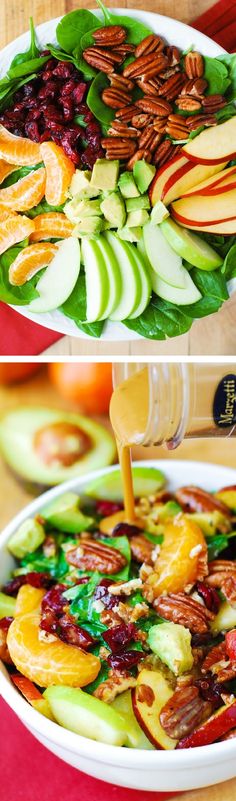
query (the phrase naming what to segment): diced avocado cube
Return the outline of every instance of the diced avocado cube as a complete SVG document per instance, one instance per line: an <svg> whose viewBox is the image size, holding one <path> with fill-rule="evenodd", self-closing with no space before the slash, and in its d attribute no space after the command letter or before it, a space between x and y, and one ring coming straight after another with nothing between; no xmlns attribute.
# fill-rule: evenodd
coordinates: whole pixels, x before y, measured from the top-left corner
<svg viewBox="0 0 236 801"><path fill-rule="evenodd" d="M23 522L15 533L13 534L8 543L8 549L16 558L21 559L28 553L33 553L43 542L45 538L45 532L43 526L36 519L30 518Z"/></svg>
<svg viewBox="0 0 236 801"><path fill-rule="evenodd" d="M128 228L126 224L124 227L119 229L117 233L118 233L119 238L125 241L132 242L138 242L141 238L142 234L142 230L141 226L140 226L129 228Z"/></svg>
<svg viewBox="0 0 236 801"><path fill-rule="evenodd" d="M100 207L100 200L98 199L91 200L91 199L86 200L87 199L80 201L80 202L77 207L77 217L78 221L82 220L86 217L94 216L98 216L102 214Z"/></svg>
<svg viewBox="0 0 236 801"><path fill-rule="evenodd" d="M130 212L128 213L126 223L127 226L133 228L131 227L143 226L149 220L149 216L147 211L143 209L141 209L136 211Z"/></svg>
<svg viewBox="0 0 236 801"><path fill-rule="evenodd" d="M91 185L95 186L101 190L115 190L117 185L119 173L119 161L117 160L97 159L93 167L91 179Z"/></svg>
<svg viewBox="0 0 236 801"><path fill-rule="evenodd" d="M93 519L84 515L79 508L79 497L74 493L68 492L61 496L46 507L40 512L43 518L54 527L66 533L79 533L83 530L85 530L93 523Z"/></svg>
<svg viewBox="0 0 236 801"><path fill-rule="evenodd" d="M169 212L167 208L162 202L161 200L158 200L152 209L151 214L151 222L155 224L160 224L165 219L169 216Z"/></svg>
<svg viewBox="0 0 236 801"><path fill-rule="evenodd" d="M112 227L119 228L123 227L126 219L126 211L124 201L120 193L115 192L111 192L108 197L103 200L101 204L101 211L106 219L111 223Z"/></svg>
<svg viewBox="0 0 236 801"><path fill-rule="evenodd" d="M236 608L229 604L227 600L221 603L218 613L211 624L211 630L214 636L215 635L223 631L227 631L232 629L236 627Z"/></svg>
<svg viewBox="0 0 236 801"><path fill-rule="evenodd" d="M73 236L83 237L84 236L98 236L101 231L103 226L103 222L101 217L95 216L90 216L92 217L87 217L82 220L78 223L73 231Z"/></svg>
<svg viewBox="0 0 236 801"><path fill-rule="evenodd" d="M14 617L15 613L16 599L2 592L0 592L0 619L4 617Z"/></svg>
<svg viewBox="0 0 236 801"><path fill-rule="evenodd" d="M82 190L89 187L90 183L91 176L91 172L89 171L85 171L77 169L74 174L69 188L70 195L73 197L79 193Z"/></svg>
<svg viewBox="0 0 236 801"><path fill-rule="evenodd" d="M194 662L191 646L191 635L190 630L181 625L170 622L165 622L162 624L156 625L151 627L148 634L148 643L151 649L172 672L177 676L191 670Z"/></svg>
<svg viewBox="0 0 236 801"><path fill-rule="evenodd" d="M135 211L139 209L149 209L150 207L150 203L149 198L147 194L143 195L136 198L131 198L126 200L126 206L127 212L130 212Z"/></svg>
<svg viewBox="0 0 236 801"><path fill-rule="evenodd" d="M120 175L118 185L121 193L124 198L132 198L139 197L140 194L135 182L134 178L131 172L126 171Z"/></svg>
<svg viewBox="0 0 236 801"><path fill-rule="evenodd" d="M133 168L133 172L135 180L139 190L142 194L146 192L156 172L156 168L152 165L149 164L143 160L138 160L135 164Z"/></svg>

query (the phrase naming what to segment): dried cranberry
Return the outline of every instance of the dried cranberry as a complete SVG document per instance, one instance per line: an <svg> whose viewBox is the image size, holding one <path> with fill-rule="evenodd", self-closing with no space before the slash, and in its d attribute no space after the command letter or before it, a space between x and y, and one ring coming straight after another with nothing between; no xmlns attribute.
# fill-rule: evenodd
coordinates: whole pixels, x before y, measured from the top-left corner
<svg viewBox="0 0 236 801"><path fill-rule="evenodd" d="M103 637L111 649L112 653L116 654L123 650L126 646L130 644L131 640L134 639L136 632L136 626L132 623L127 624L123 623L113 627L104 633Z"/></svg>
<svg viewBox="0 0 236 801"><path fill-rule="evenodd" d="M47 588L51 586L54 582L50 574L45 572L41 573L35 571L19 575L14 578L5 584L3 590L7 594L12 596L16 596L21 586L28 584L36 588Z"/></svg>
<svg viewBox="0 0 236 801"><path fill-rule="evenodd" d="M0 630L4 631L8 631L9 628L13 620L13 617L7 616L6 616L0 619Z"/></svg>
<svg viewBox="0 0 236 801"><path fill-rule="evenodd" d="M40 142L41 140L41 136L39 130L39 128L37 122L26 122L25 127L25 133L32 141L36 142Z"/></svg>
<svg viewBox="0 0 236 801"><path fill-rule="evenodd" d="M193 633L191 639L191 643L192 647L198 647L207 646L210 640L211 636L210 632L208 631L209 632L197 633Z"/></svg>
<svg viewBox="0 0 236 801"><path fill-rule="evenodd" d="M46 99L49 97L54 98L56 93L58 92L58 85L56 81L48 81L46 85L41 88L38 93L38 98L41 99Z"/></svg>
<svg viewBox="0 0 236 801"><path fill-rule="evenodd" d="M29 122L39 120L41 116L41 112L39 108L32 108L27 115L26 120L26 122Z"/></svg>
<svg viewBox="0 0 236 801"><path fill-rule="evenodd" d="M22 93L24 96L25 97L29 98L35 94L35 87L33 83L30 82L26 84L25 85L20 93L22 97Z"/></svg>
<svg viewBox="0 0 236 801"><path fill-rule="evenodd" d="M40 109L44 114L46 121L51 120L54 122L58 123L62 123L63 121L63 116L60 110L54 105L56 104L48 104L44 103L46 104L41 104Z"/></svg>
<svg viewBox="0 0 236 801"><path fill-rule="evenodd" d="M103 578L96 587L94 593L94 600L101 600L106 608L111 609L117 605L117 597L113 595L108 592L108 588L111 584L111 580ZM122 600L121 596L119 596L119 599Z"/></svg>
<svg viewBox="0 0 236 801"><path fill-rule="evenodd" d="M74 117L74 106L73 99L71 98L63 98L61 101L62 106L63 110L64 118L66 122L72 122Z"/></svg>
<svg viewBox="0 0 236 801"><path fill-rule="evenodd" d="M115 536L124 536L128 537L137 536L137 534L140 534L140 528L134 525L126 523L118 523L113 530L112 535Z"/></svg>
<svg viewBox="0 0 236 801"><path fill-rule="evenodd" d="M95 642L94 638L85 630L81 627L75 624L72 619L69 615L65 615L60 618L59 624L59 628L58 632L61 639L65 642L71 645L77 646L85 650L92 646Z"/></svg>
<svg viewBox="0 0 236 801"><path fill-rule="evenodd" d="M75 80L73 79L69 79L69 80L65 82L62 86L61 91L60 93L61 97L71 96L71 95L74 91L77 85Z"/></svg>
<svg viewBox="0 0 236 801"><path fill-rule="evenodd" d="M139 662L146 654L142 651L131 650L120 654L115 655L111 655L107 658L107 662L111 668L123 671L129 670L136 666Z"/></svg>
<svg viewBox="0 0 236 801"><path fill-rule="evenodd" d="M75 102L77 106L77 104L81 103L85 94L87 88L87 84L80 81L74 89L73 92L74 103Z"/></svg>
<svg viewBox="0 0 236 801"><path fill-rule="evenodd" d="M213 703L215 708L219 707L222 703L221 693L222 689L221 685L214 680L214 677L204 677L204 679L199 679L193 682L199 688L201 696L207 701Z"/></svg>
<svg viewBox="0 0 236 801"><path fill-rule="evenodd" d="M46 69L41 75L42 80L45 82L49 81L49 80L53 79L54 76L53 71L52 69Z"/></svg>
<svg viewBox="0 0 236 801"><path fill-rule="evenodd" d="M49 50L45 50L40 53L40 57L44 57L48 55L50 56L50 52Z"/></svg>
<svg viewBox="0 0 236 801"><path fill-rule="evenodd" d="M57 65L53 70L53 75L57 77L65 80L69 78L74 71L73 63L65 61L60 61Z"/></svg>
<svg viewBox="0 0 236 801"><path fill-rule="evenodd" d="M42 143L46 141L49 141L53 138L48 130L45 130L43 134L40 135L40 143Z"/></svg>
<svg viewBox="0 0 236 801"><path fill-rule="evenodd" d="M198 593L203 600L207 609L211 611L217 615L220 605L220 599L217 592L214 588L208 587L203 581L198 581L196 584L196 589Z"/></svg>
<svg viewBox="0 0 236 801"><path fill-rule="evenodd" d="M42 612L48 608L52 609L57 615L63 614L65 608L67 604L67 600L63 597L63 593L69 588L65 585L61 584L57 584L49 590L43 597L41 606Z"/></svg>
<svg viewBox="0 0 236 801"><path fill-rule="evenodd" d="M100 500L96 502L96 512L99 516L104 517L112 515L119 511L123 508L122 504L117 503L104 500Z"/></svg>

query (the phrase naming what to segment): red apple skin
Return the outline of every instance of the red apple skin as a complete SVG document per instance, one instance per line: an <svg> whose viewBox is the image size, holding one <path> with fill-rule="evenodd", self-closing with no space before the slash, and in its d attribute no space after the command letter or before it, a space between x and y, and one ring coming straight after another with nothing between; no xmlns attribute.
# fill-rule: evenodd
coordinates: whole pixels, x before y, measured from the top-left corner
<svg viewBox="0 0 236 801"><path fill-rule="evenodd" d="M230 191L236 188L236 179L235 182L226 184L219 185L218 187L216 186L213 190L206 192L208 191L200 192L196 193L196 194L208 196L209 197Z"/></svg>
<svg viewBox="0 0 236 801"><path fill-rule="evenodd" d="M184 217L177 212L175 210L172 206L172 203L171 205L171 209L172 215L177 221L181 223L185 226L191 225L192 227L199 226L205 227L207 225L211 226L212 225L220 224L221 223L228 222L231 220L236 220L236 216L231 217L222 219L198 221L189 219Z"/></svg>
<svg viewBox="0 0 236 801"><path fill-rule="evenodd" d="M236 661L236 629L233 630L229 631L228 631L225 637L226 648L226 652L229 657L230 661L231 662L235 663Z"/></svg>
<svg viewBox="0 0 236 801"><path fill-rule="evenodd" d="M198 190L197 187L194 187L185 194L181 194L181 198L188 197L194 194L195 195L207 195L218 194L228 190L224 188L228 186L230 190L236 187L236 177L235 179L235 183L230 184L224 183L226 177L222 176L220 179L213 182L207 187ZM231 173L228 173L228 175L235 174L236 172L236 168L233 166Z"/></svg>
<svg viewBox="0 0 236 801"><path fill-rule="evenodd" d="M163 188L161 198L162 202L164 202L165 197L172 186L181 178L193 168L189 165L189 161L187 163L178 169L167 181Z"/></svg>
<svg viewBox="0 0 236 801"><path fill-rule="evenodd" d="M222 163L222 155L220 158L216 159L212 158L213 159L205 159L194 156L185 151L183 147L183 155L192 162L199 164L211 165L216 164ZM231 153L225 155L225 160L229 161L235 158L236 154L235 150Z"/></svg>
<svg viewBox="0 0 236 801"><path fill-rule="evenodd" d="M213 715L203 724L191 734L180 740L177 746L177 749L193 748L195 747L208 745L214 742L236 726L236 701L231 704L231 705L223 707L222 709Z"/></svg>
<svg viewBox="0 0 236 801"><path fill-rule="evenodd" d="M152 198L154 190L155 185L157 181L164 172L168 169L170 165L173 165L179 162L183 161L184 158L187 163L187 159L184 153L181 155L179 154L169 161L164 164L156 173L151 183L148 191L149 195L150 202L152 203ZM174 171L174 177L176 173ZM191 165L189 168L191 169Z"/></svg>
<svg viewBox="0 0 236 801"><path fill-rule="evenodd" d="M149 730L146 726L139 712L138 706L136 702L136 689L135 687L131 689L131 694L133 709L134 713L137 720L144 733L149 740L152 744L153 746L159 750L165 750L160 744L152 735Z"/></svg>

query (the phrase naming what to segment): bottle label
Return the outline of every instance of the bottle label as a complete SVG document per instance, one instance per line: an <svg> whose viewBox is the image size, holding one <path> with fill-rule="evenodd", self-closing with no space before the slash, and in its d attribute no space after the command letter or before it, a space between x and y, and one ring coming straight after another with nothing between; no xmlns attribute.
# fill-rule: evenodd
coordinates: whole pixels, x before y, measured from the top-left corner
<svg viewBox="0 0 236 801"><path fill-rule="evenodd" d="M225 428L235 425L236 421L236 374L227 374L219 383L216 390L213 403L213 415L215 423L218 427Z"/></svg>

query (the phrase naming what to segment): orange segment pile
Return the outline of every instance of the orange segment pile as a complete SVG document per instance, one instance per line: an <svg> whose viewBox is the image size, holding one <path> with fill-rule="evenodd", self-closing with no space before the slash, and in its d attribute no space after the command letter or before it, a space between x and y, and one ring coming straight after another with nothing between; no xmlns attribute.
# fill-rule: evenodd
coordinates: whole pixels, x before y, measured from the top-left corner
<svg viewBox="0 0 236 801"><path fill-rule="evenodd" d="M64 203L67 197L67 192L71 182L72 177L75 171L75 166L59 146L52 142L43 142L40 147L41 159L44 162L46 170L46 187L45 196L48 203L53 206L57 206Z"/></svg>
<svg viewBox="0 0 236 801"><path fill-rule="evenodd" d="M27 211L31 209L41 201L45 193L46 177L45 168L40 168L40 169L25 176L15 183L8 187L0 189L0 205L8 208L14 211Z"/></svg>
<svg viewBox="0 0 236 801"><path fill-rule="evenodd" d="M40 149L39 145L26 138L16 136L10 133L4 126L0 125L0 158L7 161L10 164L21 166L31 166L38 164L41 160Z"/></svg>
<svg viewBox="0 0 236 801"><path fill-rule="evenodd" d="M164 539L154 567L154 571L146 581L146 587L152 587L155 598L164 593L177 593L184 590L189 585L193 585L198 578L204 573L204 561L207 553L206 544L202 531L196 523L181 515L166 527L164 535Z"/></svg>
<svg viewBox="0 0 236 801"><path fill-rule="evenodd" d="M35 224L35 230L30 239L31 242L37 242L45 239L54 238L66 238L71 236L73 229L73 225L66 217L63 213L57 212L49 212L47 213L38 215L34 220Z"/></svg>
<svg viewBox="0 0 236 801"><path fill-rule="evenodd" d="M12 165L8 163L2 159L0 159L0 184L12 173L17 169L17 166L16 165Z"/></svg>
<svg viewBox="0 0 236 801"><path fill-rule="evenodd" d="M1 219L0 222L0 255L4 252L9 248L14 245L29 237L33 233L34 229L34 221L29 219L25 216L21 216L16 214L9 214L7 219L4 221L4 225L1 225Z"/></svg>
<svg viewBox="0 0 236 801"><path fill-rule="evenodd" d="M23 249L18 255L10 267L9 274L9 280L12 285L21 286L40 270L48 265L57 252L57 246L49 242L45 243L32 244Z"/></svg>
<svg viewBox="0 0 236 801"><path fill-rule="evenodd" d="M41 687L47 687L53 685L67 685L73 687L85 686L97 677L100 667L100 660L91 653L86 653L77 647L65 644L59 638L52 641L41 641L39 635L40 614L35 613L27 614L15 618L8 630L7 643L12 660L18 670Z"/></svg>

